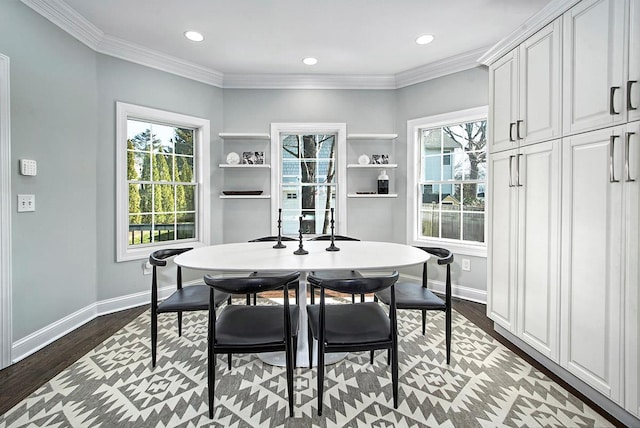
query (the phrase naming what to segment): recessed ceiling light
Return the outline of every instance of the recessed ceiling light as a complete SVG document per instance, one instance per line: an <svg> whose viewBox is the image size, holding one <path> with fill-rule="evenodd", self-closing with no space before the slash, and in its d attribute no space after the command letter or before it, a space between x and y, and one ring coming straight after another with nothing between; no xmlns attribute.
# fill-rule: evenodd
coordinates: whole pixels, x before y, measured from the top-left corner
<svg viewBox="0 0 640 428"><path fill-rule="evenodd" d="M200 33L195 31L186 31L184 34L186 38L190 40L195 42L199 42L204 40L204 36Z"/></svg>
<svg viewBox="0 0 640 428"><path fill-rule="evenodd" d="M423 36L419 36L416 40L416 43L422 45L428 44L434 40L434 36L430 35L421 35Z"/></svg>
<svg viewBox="0 0 640 428"><path fill-rule="evenodd" d="M302 62L307 65L314 65L318 62L316 58L310 57L306 57L308 58L304 58Z"/></svg>

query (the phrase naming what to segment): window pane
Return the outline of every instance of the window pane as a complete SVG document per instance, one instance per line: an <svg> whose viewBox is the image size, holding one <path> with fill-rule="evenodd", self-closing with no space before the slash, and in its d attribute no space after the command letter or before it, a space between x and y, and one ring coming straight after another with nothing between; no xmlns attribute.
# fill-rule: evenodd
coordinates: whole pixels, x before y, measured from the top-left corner
<svg viewBox="0 0 640 428"><path fill-rule="evenodd" d="M469 159L467 153L461 149L457 149L452 152L453 164L453 169L448 171L448 176L445 178L459 180L464 180L469 178L469 174L470 166Z"/></svg>
<svg viewBox="0 0 640 428"><path fill-rule="evenodd" d="M154 154L153 158L152 179L154 181L173 181L173 160L171 155Z"/></svg>
<svg viewBox="0 0 640 428"><path fill-rule="evenodd" d="M465 213L463 219L463 239L467 241L484 242L484 214L480 213Z"/></svg>
<svg viewBox="0 0 640 428"><path fill-rule="evenodd" d="M193 157L179 156L175 156L175 181L180 182L186 182L184 183L194 182L193 165L194 159Z"/></svg>
<svg viewBox="0 0 640 428"><path fill-rule="evenodd" d="M439 238L439 229L440 213L436 211L422 211L421 214L422 236L427 237L432 237Z"/></svg>
<svg viewBox="0 0 640 428"><path fill-rule="evenodd" d="M143 217L141 216L129 216L129 223L128 244L133 245L146 244L151 242L151 226L150 222L144 223L141 221Z"/></svg>
<svg viewBox="0 0 640 428"><path fill-rule="evenodd" d="M432 129L421 130L422 146L422 150L424 155L432 154L437 153L441 153L441 136L442 130L439 128Z"/></svg>
<svg viewBox="0 0 640 428"><path fill-rule="evenodd" d="M440 181L442 176L442 155L432 155L424 157L423 162L423 181Z"/></svg>
<svg viewBox="0 0 640 428"><path fill-rule="evenodd" d="M174 223L174 219L172 214L164 215L166 214L158 214L154 216L154 223L152 231L153 237L153 242L169 241L175 239L174 231L175 231Z"/></svg>
<svg viewBox="0 0 640 428"><path fill-rule="evenodd" d="M431 185L422 185L422 208L433 209L437 209L440 201L440 185L436 184Z"/></svg>
<svg viewBox="0 0 640 428"><path fill-rule="evenodd" d="M151 125L148 123L129 119L127 122L127 138L128 146L131 145L131 149L143 151L150 151L150 145Z"/></svg>
<svg viewBox="0 0 640 428"><path fill-rule="evenodd" d="M150 180L151 164L151 157L149 152L128 152L128 163L127 167L129 180L135 180L148 181Z"/></svg>
<svg viewBox="0 0 640 428"><path fill-rule="evenodd" d="M193 145L194 130L190 129L182 128L174 128L175 154L194 155Z"/></svg>
<svg viewBox="0 0 640 428"><path fill-rule="evenodd" d="M174 128L170 126L156 124L152 124L151 128L152 142L153 150L156 152L170 154L174 153Z"/></svg>
<svg viewBox="0 0 640 428"><path fill-rule="evenodd" d="M129 207L128 211L131 216L130 223L136 223L136 224L141 222L141 218L139 214L143 212L142 198L141 195L142 186L138 184L129 184L128 189L129 195L128 193Z"/></svg>
<svg viewBox="0 0 640 428"><path fill-rule="evenodd" d="M159 215L163 223L165 220L164 214L161 215L158 213L172 213L175 209L175 204L174 185L154 185L153 188L154 192L153 207L153 212Z"/></svg>
<svg viewBox="0 0 640 428"><path fill-rule="evenodd" d="M442 197L441 206L443 211L460 211L462 207L460 194L461 190L461 184L444 184L441 186L442 192Z"/></svg>
<svg viewBox="0 0 640 428"><path fill-rule="evenodd" d="M176 185L176 211L195 211L195 185Z"/></svg>
<svg viewBox="0 0 640 428"><path fill-rule="evenodd" d="M177 231L177 239L192 239L196 237L195 222L195 213L185 213L177 216L177 225L176 223Z"/></svg>
<svg viewBox="0 0 640 428"><path fill-rule="evenodd" d="M464 205L463 207L464 211L484 211L484 185L480 190L480 185L476 183L465 183L463 186L463 200Z"/></svg>
<svg viewBox="0 0 640 428"><path fill-rule="evenodd" d="M442 212L442 238L453 239L457 240L461 239L460 232L460 213L452 212Z"/></svg>

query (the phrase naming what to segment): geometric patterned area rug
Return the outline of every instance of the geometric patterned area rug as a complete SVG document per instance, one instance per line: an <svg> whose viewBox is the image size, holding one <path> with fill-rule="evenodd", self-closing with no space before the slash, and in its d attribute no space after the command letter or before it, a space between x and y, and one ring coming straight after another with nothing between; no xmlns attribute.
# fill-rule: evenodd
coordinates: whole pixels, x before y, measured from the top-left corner
<svg viewBox="0 0 640 428"><path fill-rule="evenodd" d="M39 389L0 418L0 427L192 427L209 426L232 427L478 427L608 427L610 423L582 402L454 311L451 365L446 365L444 339L444 313L429 315L426 336L421 335L420 311L398 311L399 331L399 408L393 409L390 369L386 360L386 352L378 351L372 366L368 353L353 353L337 363L326 367L323 417L317 416L316 369L298 368L294 371L295 417L289 419L285 369L262 363L255 355L234 355L232 371L227 370L226 356L220 356L217 364L214 420L208 418L206 375L206 312L185 313L182 337L178 337L174 315L159 316L158 366L151 368L150 343L150 315L147 311Z"/></svg>

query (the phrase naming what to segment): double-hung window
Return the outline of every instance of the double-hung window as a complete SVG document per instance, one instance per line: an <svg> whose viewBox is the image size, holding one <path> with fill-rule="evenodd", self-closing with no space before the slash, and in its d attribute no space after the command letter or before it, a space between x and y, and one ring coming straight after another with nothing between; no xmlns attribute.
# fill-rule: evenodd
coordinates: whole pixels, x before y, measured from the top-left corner
<svg viewBox="0 0 640 428"><path fill-rule="evenodd" d="M208 146L209 120L122 103L117 103L117 229L118 261L130 260L148 257L149 253L157 249L209 244L209 192L208 188L209 150Z"/></svg>
<svg viewBox="0 0 640 428"><path fill-rule="evenodd" d="M483 107L408 121L408 136L412 139L413 153L409 155L408 176L408 199L410 207L408 229L409 241L415 244L440 245L451 248L460 253L472 255L486 255L485 230L486 145L487 109Z"/></svg>
<svg viewBox="0 0 640 428"><path fill-rule="evenodd" d="M275 161L272 188L276 194L273 198L273 219L278 217L277 209L282 209L282 234L296 237L301 226L303 234L310 235L330 234L331 209L333 209L336 232L344 229L345 217L344 178L345 124L272 124L272 157Z"/></svg>

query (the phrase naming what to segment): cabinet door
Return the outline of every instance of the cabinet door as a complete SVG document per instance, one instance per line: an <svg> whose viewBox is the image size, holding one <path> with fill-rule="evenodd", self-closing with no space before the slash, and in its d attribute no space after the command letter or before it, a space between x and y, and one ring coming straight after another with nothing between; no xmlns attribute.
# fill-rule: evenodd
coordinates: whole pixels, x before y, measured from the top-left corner
<svg viewBox="0 0 640 428"><path fill-rule="evenodd" d="M584 0L565 13L563 23L564 34L563 75L563 114L565 135L626 122L626 109L624 104L623 69L625 15L624 11L625 1L617 0Z"/></svg>
<svg viewBox="0 0 640 428"><path fill-rule="evenodd" d="M628 54L629 72L626 90L628 115L628 121L640 120L640 0L630 0L630 6L629 21L630 25L629 36L629 45Z"/></svg>
<svg viewBox="0 0 640 428"><path fill-rule="evenodd" d="M518 255L518 314L517 331L519 337L550 359L559 363L559 349L558 344L559 330L558 313L560 272L559 271L560 247L559 231L560 217L560 140L555 140L521 148L518 162L519 216Z"/></svg>
<svg viewBox="0 0 640 428"><path fill-rule="evenodd" d="M489 124L490 129L489 152L495 152L513 148L516 146L516 128L515 130L518 102L518 68L517 64L518 58L518 50L516 49L505 56L495 63L491 65L489 73L490 79L490 97Z"/></svg>
<svg viewBox="0 0 640 428"><path fill-rule="evenodd" d="M622 138L610 139L614 136L623 136L623 126L590 132L567 138L563 143L562 254L561 365L612 400L619 403L621 398L621 338L623 311L621 298L622 286L621 222L622 218Z"/></svg>
<svg viewBox="0 0 640 428"><path fill-rule="evenodd" d="M517 224L517 189L515 185L515 178L512 173L514 163L517 159L517 151L513 150L496 154L490 156L489 182L487 186L489 190L489 230L490 238L488 242L488 297L487 312L489 317L504 328L515 333L516 288Z"/></svg>
<svg viewBox="0 0 640 428"><path fill-rule="evenodd" d="M625 181L624 185L625 217L625 230L624 234L626 243L625 254L625 349L625 408L631 413L640 417L640 334L638 310L640 305L640 270L638 266L640 258L640 241L639 237L640 223L639 219L640 201L640 122L635 122L628 125L626 137L629 141L629 148L624 157L629 160L629 170L623 177Z"/></svg>
<svg viewBox="0 0 640 428"><path fill-rule="evenodd" d="M560 120L561 98L560 84L561 70L560 41L561 37L561 21L558 19L521 44L519 53L520 71L519 75L520 85L519 95L520 97L516 136L523 139L520 144L528 144L556 138L560 135Z"/></svg>

